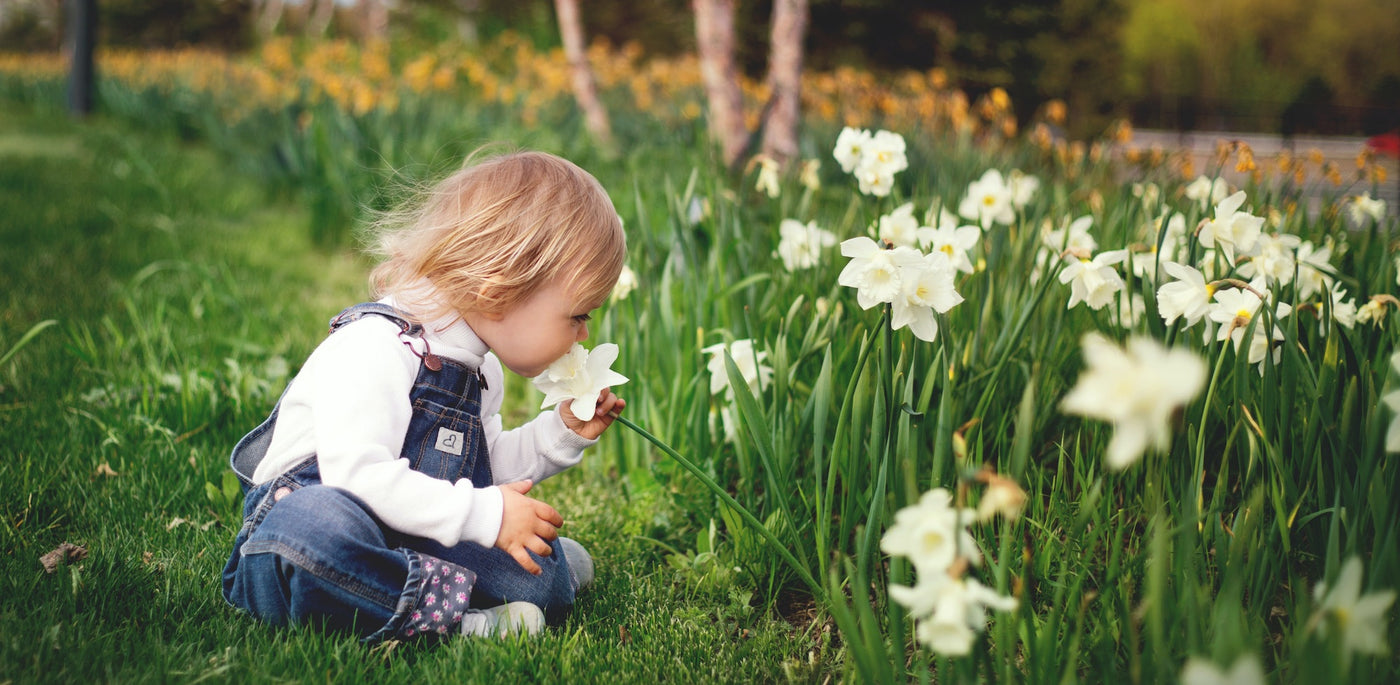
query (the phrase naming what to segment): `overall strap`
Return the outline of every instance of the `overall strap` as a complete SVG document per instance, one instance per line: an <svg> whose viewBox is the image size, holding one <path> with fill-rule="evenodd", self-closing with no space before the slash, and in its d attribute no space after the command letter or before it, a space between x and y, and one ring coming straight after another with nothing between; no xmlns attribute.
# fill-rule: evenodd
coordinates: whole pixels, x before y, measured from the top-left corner
<svg viewBox="0 0 1400 685"><path fill-rule="evenodd" d="M441 359L432 353L427 340L422 337L423 327L408 320L403 312L389 305L376 302L369 302L353 305L343 310L329 321L329 333L333 333L341 327L369 315L377 315L389 319L398 325L400 329L398 336L405 346L431 370L435 372L442 369ZM422 342L423 352L419 352L408 338L416 338Z"/></svg>
<svg viewBox="0 0 1400 685"><path fill-rule="evenodd" d="M360 319L367 315L377 315L389 319L397 324L401 330L401 334L417 337L422 333L422 326L411 322L397 309L389 305L377 302L367 302L350 306L343 310L329 321L329 332L333 333L341 327Z"/></svg>

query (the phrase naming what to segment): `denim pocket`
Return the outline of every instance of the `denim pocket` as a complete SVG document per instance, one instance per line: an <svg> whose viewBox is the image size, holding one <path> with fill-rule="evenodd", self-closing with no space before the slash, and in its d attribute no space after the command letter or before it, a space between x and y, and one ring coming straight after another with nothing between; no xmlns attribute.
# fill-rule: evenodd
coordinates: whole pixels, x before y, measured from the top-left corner
<svg viewBox="0 0 1400 685"><path fill-rule="evenodd" d="M470 477L478 459L485 458L483 430L480 417L468 411L447 407L423 398L418 398L413 401L414 418L406 434L402 456L409 459L411 468L430 476L451 482Z"/></svg>

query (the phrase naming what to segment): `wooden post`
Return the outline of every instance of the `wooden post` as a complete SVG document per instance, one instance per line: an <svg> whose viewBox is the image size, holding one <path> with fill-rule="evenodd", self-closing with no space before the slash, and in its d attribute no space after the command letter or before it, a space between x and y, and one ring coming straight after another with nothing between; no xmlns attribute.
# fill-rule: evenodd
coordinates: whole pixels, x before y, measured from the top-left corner
<svg viewBox="0 0 1400 685"><path fill-rule="evenodd" d="M71 114L81 117L91 113L93 106L94 84L94 47L96 31L96 0L68 0L68 49L70 61L70 71L68 87L68 103Z"/></svg>

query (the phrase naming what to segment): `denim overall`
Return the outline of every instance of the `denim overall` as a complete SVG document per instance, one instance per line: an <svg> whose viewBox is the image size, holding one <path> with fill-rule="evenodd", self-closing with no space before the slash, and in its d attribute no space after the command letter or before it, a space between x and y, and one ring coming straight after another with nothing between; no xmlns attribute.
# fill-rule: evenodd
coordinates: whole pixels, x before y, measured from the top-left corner
<svg viewBox="0 0 1400 685"><path fill-rule="evenodd" d="M244 520L223 573L223 595L228 602L275 626L320 621L330 628L351 630L369 641L453 632L466 609L524 600L540 607L551 620L558 620L574 602L574 590L567 563L556 539L548 558L529 553L544 573L531 576L506 552L464 541L451 547L386 528L363 501L347 491L322 484L315 455L268 482L254 487L250 479L269 447L281 400L268 419L238 442L230 462L244 489ZM451 482L468 477L477 489L494 484L479 411L483 380L478 370L432 354L420 339L425 352L410 396L413 412L400 455L414 470ZM331 332L366 315L380 315L400 326L400 339L421 336L422 329L385 304L367 303L349 307L331 321Z"/></svg>

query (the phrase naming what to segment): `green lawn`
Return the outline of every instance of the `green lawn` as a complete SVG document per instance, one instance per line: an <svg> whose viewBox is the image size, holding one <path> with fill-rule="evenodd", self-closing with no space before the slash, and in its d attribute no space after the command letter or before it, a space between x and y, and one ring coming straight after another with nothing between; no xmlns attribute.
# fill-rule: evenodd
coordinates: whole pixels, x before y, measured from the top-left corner
<svg viewBox="0 0 1400 685"><path fill-rule="evenodd" d="M228 449L269 410L289 375L320 339L328 316L366 295L367 261L348 251L326 251L309 245L305 210L292 201L270 201L261 186L209 152L97 120L75 125L58 112L32 112L0 107L0 358L40 322L53 320L0 368L0 653L0 683L115 681L429 681L680 682L818 680L837 670L837 651L819 626L793 627L703 554L672 552L703 548L704 528L682 502L704 497L693 483L627 485L598 458L541 486L540 494L566 516L566 533L588 545L597 560L598 581L566 625L526 642L463 640L364 647L352 638L309 630L272 630L223 604L217 581L237 522L236 503L225 488ZM46 574L39 558L65 541L86 548L87 558ZM513 417L532 412L519 391Z"/></svg>

